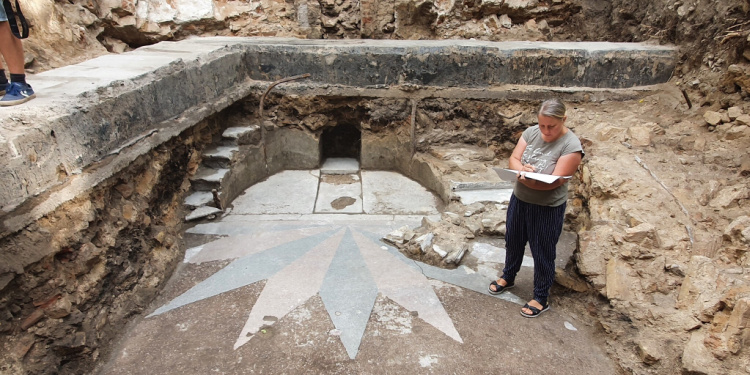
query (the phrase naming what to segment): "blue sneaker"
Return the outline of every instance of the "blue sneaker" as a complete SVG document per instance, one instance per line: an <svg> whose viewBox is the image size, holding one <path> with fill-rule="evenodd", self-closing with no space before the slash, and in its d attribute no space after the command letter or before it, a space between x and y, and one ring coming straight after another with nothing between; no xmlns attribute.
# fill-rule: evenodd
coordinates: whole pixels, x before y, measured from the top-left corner
<svg viewBox="0 0 750 375"><path fill-rule="evenodd" d="M21 104L35 98L35 94L32 88L29 84L25 83L12 82L7 86L5 94L0 101L0 106L11 106Z"/></svg>

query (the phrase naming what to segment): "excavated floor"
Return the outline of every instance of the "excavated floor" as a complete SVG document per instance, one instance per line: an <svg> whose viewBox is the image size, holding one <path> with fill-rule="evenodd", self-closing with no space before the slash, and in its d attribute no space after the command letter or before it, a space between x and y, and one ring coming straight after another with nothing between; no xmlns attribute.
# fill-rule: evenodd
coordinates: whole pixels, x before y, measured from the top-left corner
<svg viewBox="0 0 750 375"><path fill-rule="evenodd" d="M448 270L409 260L379 238L403 225L418 226L422 217L438 214L436 199L417 183L392 172L363 171L331 177L314 170L301 172L283 171L252 187L233 202L232 210L217 222L196 224L186 235L195 244L147 316L137 317L112 357L99 370L103 373L399 373L432 371L443 373L533 372L571 374L615 373L615 367L583 319L551 310L537 319L522 318L519 306L531 298L531 269L522 270L515 294L487 295L487 285L502 268L502 243L492 243L474 252L472 265ZM0 198L0 237L11 235L113 176L144 155L242 99L260 95L274 80L311 72L310 80L279 90L284 94L404 98L416 101L433 98L537 100L552 93L565 99L592 101L635 96L668 79L674 66L674 51L671 47L605 43L500 43L465 41L320 41L254 38L199 38L176 42L165 42L120 55L111 55L29 77L39 97L21 107L8 108L0 122L0 157L8 161L0 167ZM34 253L17 259L0 253L8 261L0 270L3 289L17 272L51 254ZM570 238L564 238L562 262L569 258ZM493 191L500 201L507 193Z"/></svg>
<svg viewBox="0 0 750 375"><path fill-rule="evenodd" d="M504 249L488 243L474 248L472 265L449 270L410 260L380 239L387 233L402 226L418 227L423 217L439 220L436 197L415 182L394 172L336 170L340 183L326 182L325 170L284 171L250 188L235 200L229 213L214 222L200 223L187 231L197 246L187 250L185 260L156 302L134 322L108 363L100 369L102 374L165 373L201 374L208 373L415 373L427 371L441 373L519 373L598 374L615 372L615 367L593 335L593 329L578 317L552 309L535 320L521 317L520 306L533 296L532 259L528 256L516 282L516 289L494 297L487 292L487 284L501 273ZM563 235L558 258L564 264L575 246ZM330 202L349 197L360 212L332 208Z"/></svg>

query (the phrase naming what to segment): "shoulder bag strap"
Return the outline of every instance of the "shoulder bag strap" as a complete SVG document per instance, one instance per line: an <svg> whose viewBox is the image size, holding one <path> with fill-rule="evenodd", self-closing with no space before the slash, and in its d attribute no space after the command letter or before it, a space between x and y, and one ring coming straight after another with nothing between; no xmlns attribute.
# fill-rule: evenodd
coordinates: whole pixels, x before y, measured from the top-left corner
<svg viewBox="0 0 750 375"><path fill-rule="evenodd" d="M3 0L3 4L7 15L9 24L12 32L15 36L20 39L24 39L28 37L29 33L29 29L28 24L21 10L18 0L16 0L15 7L15 12L10 0ZM21 32L19 32L18 25L19 20L21 25Z"/></svg>

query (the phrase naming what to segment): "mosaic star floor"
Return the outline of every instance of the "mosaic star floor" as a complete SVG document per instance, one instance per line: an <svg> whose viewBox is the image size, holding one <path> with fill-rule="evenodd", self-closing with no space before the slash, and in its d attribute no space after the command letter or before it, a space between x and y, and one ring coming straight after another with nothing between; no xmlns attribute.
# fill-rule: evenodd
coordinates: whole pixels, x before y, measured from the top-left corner
<svg viewBox="0 0 750 375"><path fill-rule="evenodd" d="M232 260L225 267L153 312L149 317L157 316L186 305L264 280L268 280L234 344L235 350L247 343L263 328L282 318L317 294L321 297L327 311L350 358L355 358L376 300L379 294L397 303L457 342L462 342L462 338L429 282L431 278L489 295L486 291L488 278L466 267L447 270L411 260L381 240L385 234L404 225L419 227L422 215L437 215L435 197L423 187L397 173L377 171L361 171L341 180L346 181L346 189L333 189L317 171L284 171L249 189L235 201L233 211L218 222L200 224L187 231L194 234L227 236L187 251L186 261L195 264ZM352 195L360 210L371 215L312 214L331 210L322 196L331 201L340 197L331 191ZM522 304L521 300L510 292L496 297Z"/></svg>

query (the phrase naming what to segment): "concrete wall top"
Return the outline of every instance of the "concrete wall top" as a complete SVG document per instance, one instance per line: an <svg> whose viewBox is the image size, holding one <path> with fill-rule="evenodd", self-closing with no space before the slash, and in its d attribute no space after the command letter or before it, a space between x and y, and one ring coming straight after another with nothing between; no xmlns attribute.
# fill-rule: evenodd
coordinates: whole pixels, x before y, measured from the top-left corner
<svg viewBox="0 0 750 375"><path fill-rule="evenodd" d="M6 161L0 168L0 237L16 231L119 171L135 159L205 118L253 92L261 92L266 82L304 73L313 75L305 83L318 86L334 85L385 89L399 85L480 89L509 85L533 85L546 87L623 88L667 82L674 68L676 51L674 47L638 44L606 43L489 42L461 40L424 41L388 40L306 40L282 38L249 38L211 37L159 43L122 54L102 56L85 62L29 76L27 80L37 92L37 98L20 106L4 108L0 117L0 158Z"/></svg>
<svg viewBox="0 0 750 375"><path fill-rule="evenodd" d="M624 88L662 83L669 79L674 68L676 47L646 44L599 42L494 42L463 40L305 40L285 38L243 39L253 70L249 73L253 79L272 80L303 73L312 73L311 80L323 83L356 86L411 85L449 87L483 87L501 85L531 85L565 87Z"/></svg>

